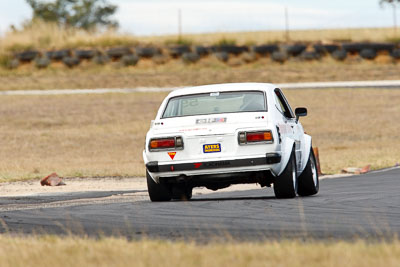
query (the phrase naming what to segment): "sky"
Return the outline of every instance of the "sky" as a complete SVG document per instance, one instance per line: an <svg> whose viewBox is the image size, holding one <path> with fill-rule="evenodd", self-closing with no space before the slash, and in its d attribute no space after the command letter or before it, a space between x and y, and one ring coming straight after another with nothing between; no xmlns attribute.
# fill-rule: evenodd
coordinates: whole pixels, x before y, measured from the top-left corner
<svg viewBox="0 0 400 267"><path fill-rule="evenodd" d="M119 9L115 15L120 24L119 32L137 35L153 35L176 34L178 30L178 10L181 10L182 32L187 33L222 32L247 31L280 30L285 29L285 6L288 10L289 29L355 28L360 27L393 27L393 8L387 5L382 8L379 4L379 0L337 0L333 1L319 0L246 0L146 0L108 0L108 2L118 5ZM25 0L0 0L0 35L4 34L12 24L18 27L23 21L31 18L32 12ZM400 22L400 11L398 15Z"/></svg>

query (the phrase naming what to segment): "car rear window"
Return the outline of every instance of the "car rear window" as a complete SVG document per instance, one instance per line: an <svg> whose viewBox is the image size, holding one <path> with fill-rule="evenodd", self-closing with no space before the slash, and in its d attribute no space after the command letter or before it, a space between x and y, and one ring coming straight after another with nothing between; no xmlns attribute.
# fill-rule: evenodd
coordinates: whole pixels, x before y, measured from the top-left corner
<svg viewBox="0 0 400 267"><path fill-rule="evenodd" d="M169 100L163 114L162 118L167 118L187 116L226 113L247 112L266 111L266 102L264 93L260 91L237 91L233 92L219 92L199 94L187 95L174 97Z"/></svg>

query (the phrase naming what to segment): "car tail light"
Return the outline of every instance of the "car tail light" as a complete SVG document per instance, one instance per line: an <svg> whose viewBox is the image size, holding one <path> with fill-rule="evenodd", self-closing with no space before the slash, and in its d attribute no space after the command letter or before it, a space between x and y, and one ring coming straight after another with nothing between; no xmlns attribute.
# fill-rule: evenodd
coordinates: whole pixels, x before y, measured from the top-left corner
<svg viewBox="0 0 400 267"><path fill-rule="evenodd" d="M183 141L182 137L169 137L167 138L163 138L151 139L149 145L150 152L151 151L174 149L183 149Z"/></svg>
<svg viewBox="0 0 400 267"><path fill-rule="evenodd" d="M240 132L238 137L239 143L240 144L260 143L272 143L273 141L272 131L257 131L255 132Z"/></svg>

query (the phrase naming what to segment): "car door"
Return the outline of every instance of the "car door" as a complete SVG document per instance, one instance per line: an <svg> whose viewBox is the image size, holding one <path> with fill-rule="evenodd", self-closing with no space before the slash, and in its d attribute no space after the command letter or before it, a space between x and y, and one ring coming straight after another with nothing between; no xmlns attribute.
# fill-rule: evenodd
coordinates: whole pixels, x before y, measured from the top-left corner
<svg viewBox="0 0 400 267"><path fill-rule="evenodd" d="M276 106L278 110L282 117L282 120L284 124L284 131L287 137L292 138L295 142L295 152L296 158L297 172L300 172L302 159L301 146L301 131L299 131L299 126L295 116L286 98L280 89L276 88L274 91Z"/></svg>

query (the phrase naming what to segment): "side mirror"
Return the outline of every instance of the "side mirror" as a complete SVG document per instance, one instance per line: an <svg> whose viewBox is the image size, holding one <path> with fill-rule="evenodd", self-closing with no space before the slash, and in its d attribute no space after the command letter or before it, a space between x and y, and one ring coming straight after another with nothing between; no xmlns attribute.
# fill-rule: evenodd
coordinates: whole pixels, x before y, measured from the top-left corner
<svg viewBox="0 0 400 267"><path fill-rule="evenodd" d="M296 123L299 119L300 118L298 117L307 116L307 109L303 107L299 107L295 109L296 121Z"/></svg>

